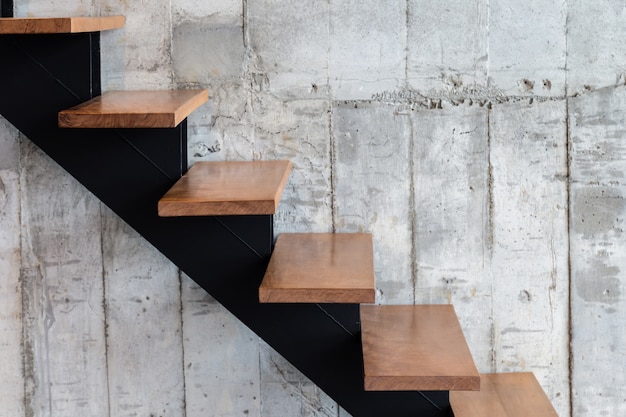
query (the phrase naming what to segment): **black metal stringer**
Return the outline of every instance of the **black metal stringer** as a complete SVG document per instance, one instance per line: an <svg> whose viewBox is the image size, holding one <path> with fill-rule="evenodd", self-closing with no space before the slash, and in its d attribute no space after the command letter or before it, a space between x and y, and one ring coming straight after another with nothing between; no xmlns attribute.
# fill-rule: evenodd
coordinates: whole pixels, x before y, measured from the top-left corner
<svg viewBox="0 0 626 417"><path fill-rule="evenodd" d="M0 35L0 79L2 83L0 113L23 133L237 317L355 417L447 417L451 415L448 392L364 392L359 324L359 309L358 305L258 304L258 290L273 247L273 216L245 216L161 218L157 214L157 201L185 171L187 166L186 122L174 129L58 129L57 113L100 94L100 33L67 35ZM3 17L14 9L11 1L1 0Z"/></svg>

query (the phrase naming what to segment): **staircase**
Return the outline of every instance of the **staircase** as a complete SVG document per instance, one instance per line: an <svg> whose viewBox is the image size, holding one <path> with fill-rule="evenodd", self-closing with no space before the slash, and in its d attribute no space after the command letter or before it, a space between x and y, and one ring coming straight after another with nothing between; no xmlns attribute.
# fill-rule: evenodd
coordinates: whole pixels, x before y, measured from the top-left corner
<svg viewBox="0 0 626 417"><path fill-rule="evenodd" d="M6 87L0 100L0 113L230 311L355 417L383 416L476 417L551 417L557 415L532 374L478 375L453 305L403 306L375 305L375 291L372 236L368 234L283 234L274 242L273 217L292 167L288 161L200 162L187 171L187 116L209 98L206 90L172 91L123 91L100 94L100 31L123 27L123 16L89 18L0 18L0 77Z"/></svg>

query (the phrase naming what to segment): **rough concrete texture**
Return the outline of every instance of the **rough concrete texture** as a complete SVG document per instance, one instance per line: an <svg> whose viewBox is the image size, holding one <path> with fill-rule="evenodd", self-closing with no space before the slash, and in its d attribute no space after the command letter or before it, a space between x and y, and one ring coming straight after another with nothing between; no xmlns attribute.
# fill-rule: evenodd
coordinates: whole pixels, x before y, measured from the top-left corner
<svg viewBox="0 0 626 417"><path fill-rule="evenodd" d="M588 97L580 96L570 101L570 129L572 153L570 212L572 271L572 314L576 321L572 331L573 399L574 415L618 416L626 413L625 393L626 377L623 366L626 362L624 312L626 308L626 244L624 231L626 227L626 145L624 141L626 117L626 88L605 88ZM591 375L595 383L589 383Z"/></svg>
<svg viewBox="0 0 626 417"><path fill-rule="evenodd" d="M263 91L269 91L284 98L294 98L325 97L328 83L328 51L329 45L328 24L329 14L327 1L317 0L304 2L275 0L252 0L243 2L245 9L246 38L248 50L248 69L254 88Z"/></svg>
<svg viewBox="0 0 626 417"><path fill-rule="evenodd" d="M374 237L378 303L453 303L480 371L534 371L561 417L618 417L626 414L625 273L626 166L625 7L622 1L544 0L501 2L492 0L431 2L420 0L367 1L185 0L141 2L105 0L16 0L16 16L126 14L126 28L102 34L103 88L209 88L210 100L189 118L189 160L290 159L295 164L276 217L276 231L370 231ZM3 121L0 125L0 287L0 417L87 416L154 416L345 417L349 415L165 260ZM147 355L138 346L151 346Z"/></svg>
<svg viewBox="0 0 626 417"><path fill-rule="evenodd" d="M410 124L408 118L394 113L393 108L350 103L337 105L333 113L333 122L336 152L335 175L336 179L335 196L335 224L338 232L368 232L374 235L374 256L378 302L409 304L414 301L414 286L411 262L412 241Z"/></svg>
<svg viewBox="0 0 626 417"><path fill-rule="evenodd" d="M531 105L501 105L490 111L490 159L492 190L491 216L493 239L491 262L494 342L493 359L496 371L533 370L551 396L552 401L562 415L569 404L569 393L567 389L569 366L568 352L569 322L569 286L567 212L568 201L567 166L566 102L548 102Z"/></svg>
<svg viewBox="0 0 626 417"><path fill-rule="evenodd" d="M470 346L490 346L492 335L491 319L492 311L492 278L490 272L490 206L488 109L477 106L463 106L444 110L411 113L413 140L413 158L414 204L413 229L415 292L416 303L453 303L460 319ZM489 370L492 366L492 352L488 349L474 349L474 358L478 367Z"/></svg>
<svg viewBox="0 0 626 417"><path fill-rule="evenodd" d="M177 83L196 83L207 84L214 80L226 80L230 79L241 80L243 73L243 68L242 64L244 55L243 34L241 25L208 26L205 22L183 22L176 26L173 33L173 43L172 48L173 52L174 76Z"/></svg>
<svg viewBox="0 0 626 417"><path fill-rule="evenodd" d="M624 56L618 51L623 51L626 47L626 39L622 34L626 17L626 5L618 1L589 2L584 0L571 0L567 2L568 8L568 52L567 57L568 79L568 91L572 93L587 91L613 85L623 85L626 81L626 72L624 68Z"/></svg>
<svg viewBox="0 0 626 417"><path fill-rule="evenodd" d="M565 95L566 61L568 50L566 31L568 2L555 2L548 0L531 0L510 2L488 1L489 9L488 73L490 83L505 91L507 95L526 95L561 96Z"/></svg>
<svg viewBox="0 0 626 417"><path fill-rule="evenodd" d="M103 308L102 250L99 235L102 226L99 201L65 173L30 142L24 141L21 152L21 197L22 201L21 232L21 284L23 317L23 336L24 408L27 416L50 415L96 415L109 412L107 386L107 356L105 330L105 312Z"/></svg>
<svg viewBox="0 0 626 417"><path fill-rule="evenodd" d="M23 356L23 350L20 342L22 337L22 302L20 279L21 254L20 249L20 210L21 202L19 169L19 133L2 118L0 124L0 156L0 293L0 359L0 382L3 400L0 409L0 415L13 415L20 416L24 415L24 374L22 370Z"/></svg>
<svg viewBox="0 0 626 417"><path fill-rule="evenodd" d="M260 346L256 336L188 277L183 277L182 286L183 340L184 357L186 417L204 417L208 415L226 416L224 415L253 416L261 415Z"/></svg>
<svg viewBox="0 0 626 417"><path fill-rule="evenodd" d="M332 230L332 207L333 201L331 179L331 151L329 124L330 116L330 106L327 100L298 100L283 102L268 94L254 92L252 105L254 120L255 159L267 159L290 160L293 165L292 172L284 191L281 203L275 217L277 233L284 232L328 232Z"/></svg>
<svg viewBox="0 0 626 417"><path fill-rule="evenodd" d="M463 0L457 0L442 2L432 2L427 0L407 1L407 39L406 74L408 85L413 88L427 91L432 89L449 88L458 88L464 85L487 85L488 65L489 3L485 0L476 1L471 4Z"/></svg>
<svg viewBox="0 0 626 417"><path fill-rule="evenodd" d="M329 80L333 99L369 99L376 91L395 90L404 86L407 39L406 13L407 4L406 0L390 0L385 3L385 7L380 7L379 2L375 0L352 0L348 1L330 1L329 32L328 44ZM358 10L376 10L376 13L354 13Z"/></svg>
<svg viewBox="0 0 626 417"><path fill-rule="evenodd" d="M276 416L282 415L287 416L314 416L333 417L337 416L338 410L337 404L305 377L292 367L289 363L266 344L262 342L260 359L261 369L261 415Z"/></svg>
<svg viewBox="0 0 626 417"><path fill-rule="evenodd" d="M123 415L131 410L136 415L177 415L184 406L183 345L182 333L180 279L176 268L109 210L103 211L102 220L102 252L105 301L105 313L107 329L107 360L110 414Z"/></svg>

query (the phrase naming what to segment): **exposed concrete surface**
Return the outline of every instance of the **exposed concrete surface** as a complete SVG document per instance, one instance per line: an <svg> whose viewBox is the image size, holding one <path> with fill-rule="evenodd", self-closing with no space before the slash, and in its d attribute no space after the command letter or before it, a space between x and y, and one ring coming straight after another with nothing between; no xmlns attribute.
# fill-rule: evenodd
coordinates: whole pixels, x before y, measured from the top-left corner
<svg viewBox="0 0 626 417"><path fill-rule="evenodd" d="M596 415L617 416L626 414L626 395L623 388L626 384L626 361L624 312L626 307L626 243L624 231L626 227L626 145L624 133L626 102L626 87L604 89L588 96L580 96L571 100L570 109L571 156L572 160L570 210L572 270L572 316L575 323L572 329L572 359L573 373L572 378L574 415Z"/></svg>
<svg viewBox="0 0 626 417"><path fill-rule="evenodd" d="M378 303L454 303L480 371L534 371L561 417L626 416L626 302L626 246L624 239L626 212L626 69L626 9L621 1L590 2L585 0L496 2L491 0L431 2L419 0L368 1L183 0L140 2L97 0L16 0L16 16L126 14L126 28L102 34L104 89L202 87L210 90L210 101L189 118L189 160L290 159L295 164L276 218L276 231L367 231L374 235ZM0 357L0 417L89 416L348 417L341 408L157 254L5 122L0 122Z"/></svg>
<svg viewBox="0 0 626 417"><path fill-rule="evenodd" d="M20 220L21 204L20 181L18 168L19 160L19 133L3 119L0 122L0 179L0 359L0 387L3 399L0 415L9 415L23 416L25 411L24 406L24 384L22 336L22 300L20 278L21 255L20 250Z"/></svg>

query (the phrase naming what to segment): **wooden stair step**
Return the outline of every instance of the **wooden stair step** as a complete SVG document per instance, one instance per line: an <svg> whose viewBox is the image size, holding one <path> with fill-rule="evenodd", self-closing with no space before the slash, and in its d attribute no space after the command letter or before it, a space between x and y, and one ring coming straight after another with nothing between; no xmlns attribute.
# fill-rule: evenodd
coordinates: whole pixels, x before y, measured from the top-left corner
<svg viewBox="0 0 626 417"><path fill-rule="evenodd" d="M375 303L375 285L372 236L368 234L358 234L308 233L306 234L281 234L278 238L270 262L259 290L259 299L261 303Z"/></svg>
<svg viewBox="0 0 626 417"><path fill-rule="evenodd" d="M158 203L158 214L163 217L190 216L249 215L261 215L274 214L277 208L283 190L288 178L291 167L290 161L247 161L245 162L197 162L166 194Z"/></svg>
<svg viewBox="0 0 626 417"><path fill-rule="evenodd" d="M455 417L530 417L559 417L540 385L532 373L504 373L502 374L481 374L481 388L479 392L450 392L450 401Z"/></svg>
<svg viewBox="0 0 626 417"><path fill-rule="evenodd" d="M208 90L202 90L126 91L117 91L109 92L72 108L60 112L58 116L59 127L66 128L173 128L177 126L198 107L208 101Z"/></svg>
<svg viewBox="0 0 626 417"><path fill-rule="evenodd" d="M480 390L480 378L452 305L363 305L361 309L362 340L363 346L365 391L454 390Z"/></svg>
<svg viewBox="0 0 626 417"><path fill-rule="evenodd" d="M125 23L125 16L104 16L102 17L61 17L39 18L0 18L0 34L46 34L79 33L94 32L115 29L123 27Z"/></svg>

